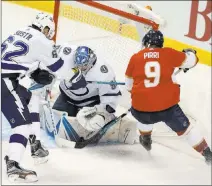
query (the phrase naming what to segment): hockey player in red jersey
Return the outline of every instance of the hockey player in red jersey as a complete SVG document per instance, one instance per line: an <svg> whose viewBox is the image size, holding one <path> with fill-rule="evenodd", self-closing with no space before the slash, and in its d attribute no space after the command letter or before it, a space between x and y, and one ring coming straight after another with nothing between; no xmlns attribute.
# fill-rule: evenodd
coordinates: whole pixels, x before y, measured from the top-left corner
<svg viewBox="0 0 212 186"><path fill-rule="evenodd" d="M150 30L144 37L142 43L145 48L133 55L131 58L126 71L126 83L127 89L131 92L132 104L131 112L132 114L138 122L138 128L140 132L140 142L147 150L151 150L151 146L152 142L151 137L151 133L153 128L153 124L159 122L164 122L175 132L180 136L182 135L186 135L188 141L193 148L204 156L206 162L211 163L212 152L204 138L188 119L178 104L180 100L180 88L174 79L174 71L176 67L187 69L193 68L197 64L198 60L195 50L189 49L185 49L181 52L170 48L163 47L164 39L163 34L159 31Z"/></svg>

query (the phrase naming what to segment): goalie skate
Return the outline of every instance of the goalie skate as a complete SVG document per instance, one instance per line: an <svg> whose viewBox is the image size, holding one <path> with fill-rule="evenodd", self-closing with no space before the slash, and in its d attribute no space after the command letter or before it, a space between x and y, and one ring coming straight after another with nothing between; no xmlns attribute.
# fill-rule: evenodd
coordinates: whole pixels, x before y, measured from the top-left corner
<svg viewBox="0 0 212 186"><path fill-rule="evenodd" d="M5 159L7 168L7 172L8 180L12 183L29 183L38 181L37 175L35 171L33 171L21 168L17 162L12 160L11 159L10 161L8 156L5 156Z"/></svg>

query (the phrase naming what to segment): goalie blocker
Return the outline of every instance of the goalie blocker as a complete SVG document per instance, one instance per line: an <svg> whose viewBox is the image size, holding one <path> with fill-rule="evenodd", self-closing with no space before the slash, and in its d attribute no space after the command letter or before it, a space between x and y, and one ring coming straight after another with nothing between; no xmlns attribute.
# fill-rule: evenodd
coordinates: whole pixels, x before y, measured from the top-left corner
<svg viewBox="0 0 212 186"><path fill-rule="evenodd" d="M58 138L62 139L64 143L63 144L59 144L59 146L68 146L66 142L64 140L75 142L79 141L82 136L85 140L92 138L91 137L96 134L97 131L93 132L91 132L87 130L79 124L76 117L70 117L66 112L60 111L55 110L50 108L49 109L47 105L43 105L43 110L41 116L41 122L43 125L42 127L46 130L47 134L53 137L54 137L54 129L51 118L51 112L50 114L51 110L54 116L54 123L56 127L57 131L57 138ZM98 143L119 143L134 144L136 140L137 134L136 124L135 121L130 120L127 116L120 120L114 125L110 128L109 128L105 134Z"/></svg>

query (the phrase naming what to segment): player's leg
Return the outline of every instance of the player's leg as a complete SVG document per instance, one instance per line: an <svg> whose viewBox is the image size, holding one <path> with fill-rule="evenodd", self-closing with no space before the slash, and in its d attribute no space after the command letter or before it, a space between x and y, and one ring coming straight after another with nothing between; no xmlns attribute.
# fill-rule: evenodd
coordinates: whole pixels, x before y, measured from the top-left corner
<svg viewBox="0 0 212 186"><path fill-rule="evenodd" d="M166 119L165 121L168 126L174 131L176 132L178 136L185 135L189 144L198 152L204 156L206 161L207 162L211 162L212 154L212 153L205 139L200 133L196 127L190 123L190 122L182 110L179 105L175 105L166 112Z"/></svg>
<svg viewBox="0 0 212 186"><path fill-rule="evenodd" d="M150 149L151 151L151 146L152 142L151 135L153 128L153 124L159 122L159 117L158 119L156 112L155 114L150 112L142 112L138 111L133 108L131 108L131 112L134 117L138 122L137 124L137 128L139 129L140 134L139 138L140 142L145 149L149 151Z"/></svg>
<svg viewBox="0 0 212 186"><path fill-rule="evenodd" d="M60 111L64 111L68 113L69 116L74 117L76 116L79 110L79 108L74 105L73 105L70 103L68 101L69 98L63 94L60 94L54 104L52 108L52 109Z"/></svg>
<svg viewBox="0 0 212 186"><path fill-rule="evenodd" d="M27 91L24 87L20 86L17 81L12 81L7 78L1 80L2 101L1 104L2 108L2 112L10 124L12 129L12 133L10 137L8 150L7 155L5 158L6 162L7 170L7 174L10 181L14 182L18 181L29 182L37 181L37 174L33 171L24 169L19 166L21 160L25 151L30 131L29 125L31 122L30 114L27 105L31 97L31 93Z"/></svg>
<svg viewBox="0 0 212 186"><path fill-rule="evenodd" d="M32 122L30 126L31 130L31 133L29 137L29 140L31 148L31 155L34 159L36 165L37 164L44 163L48 161L48 157L49 153L47 149L46 150L42 144L41 145L40 134L40 125L39 108L40 98L38 95L34 94L33 93L28 106L30 112L31 120Z"/></svg>

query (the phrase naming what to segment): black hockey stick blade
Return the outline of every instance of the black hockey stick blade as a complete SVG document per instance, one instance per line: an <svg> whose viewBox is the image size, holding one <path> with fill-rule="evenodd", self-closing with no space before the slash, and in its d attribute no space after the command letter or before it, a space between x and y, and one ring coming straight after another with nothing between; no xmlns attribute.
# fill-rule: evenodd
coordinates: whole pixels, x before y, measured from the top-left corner
<svg viewBox="0 0 212 186"><path fill-rule="evenodd" d="M76 141L75 148L81 149L88 145L89 144L93 144L97 145L99 141L102 137L107 131L109 128L115 124L120 120L127 115L128 111L127 113L124 113L118 117L113 120L109 122L102 128L93 136L90 138L86 140L84 138L80 138L80 139L77 143Z"/></svg>

